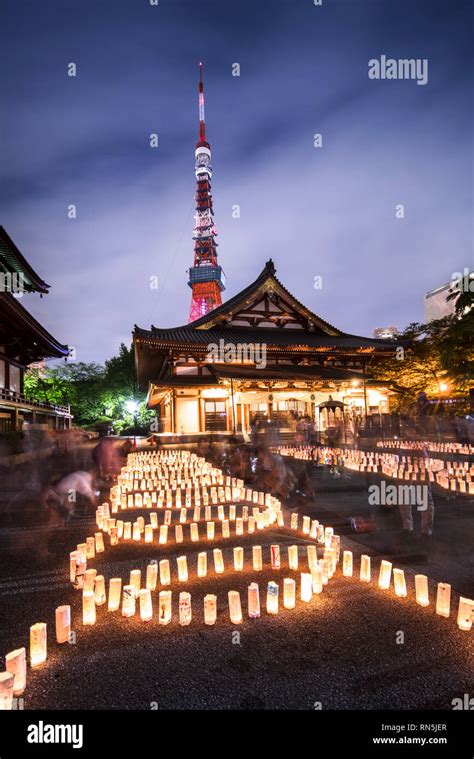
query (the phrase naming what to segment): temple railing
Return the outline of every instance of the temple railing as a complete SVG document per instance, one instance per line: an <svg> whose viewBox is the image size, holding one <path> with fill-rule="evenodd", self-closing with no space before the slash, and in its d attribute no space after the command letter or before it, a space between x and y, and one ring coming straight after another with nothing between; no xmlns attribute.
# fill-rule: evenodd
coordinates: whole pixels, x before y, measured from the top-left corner
<svg viewBox="0 0 474 759"><path fill-rule="evenodd" d="M60 414L70 414L70 406L57 405L47 402L42 402L30 399L23 394L7 388L0 388L0 402L3 401L24 405L33 410L40 410L49 411Z"/></svg>

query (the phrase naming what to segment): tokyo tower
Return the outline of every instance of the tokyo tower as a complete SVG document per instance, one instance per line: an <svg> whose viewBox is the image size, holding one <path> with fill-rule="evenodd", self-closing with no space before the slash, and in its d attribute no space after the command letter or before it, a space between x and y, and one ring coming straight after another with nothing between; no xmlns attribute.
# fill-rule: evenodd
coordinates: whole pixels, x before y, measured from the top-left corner
<svg viewBox="0 0 474 759"><path fill-rule="evenodd" d="M211 151L210 144L206 141L202 63L199 63L199 136L195 151L196 200L195 227L193 232L194 246L194 264L189 270L189 279L188 283L192 290L192 297L188 322L192 322L208 313L221 304L221 293L225 288L225 275L217 260L217 244L215 240L217 233L214 222L211 188L212 169L211 164Z"/></svg>

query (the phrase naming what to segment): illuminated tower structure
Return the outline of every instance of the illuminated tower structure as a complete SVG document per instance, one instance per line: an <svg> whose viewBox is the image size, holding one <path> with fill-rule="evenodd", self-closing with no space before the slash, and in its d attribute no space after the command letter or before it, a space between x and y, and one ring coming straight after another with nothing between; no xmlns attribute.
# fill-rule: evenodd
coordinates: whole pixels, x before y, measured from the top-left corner
<svg viewBox="0 0 474 759"><path fill-rule="evenodd" d="M221 304L221 293L225 288L225 275L217 260L217 245L216 238L217 234L214 222L211 188L212 169L211 164L211 148L206 139L205 126L204 99L204 92L202 74L202 62L199 66L200 75L199 88L199 139L196 144L195 155L196 199L195 227L193 232L194 246L194 265L189 270L189 279L188 283L192 290L192 297L188 322L192 322L208 313Z"/></svg>

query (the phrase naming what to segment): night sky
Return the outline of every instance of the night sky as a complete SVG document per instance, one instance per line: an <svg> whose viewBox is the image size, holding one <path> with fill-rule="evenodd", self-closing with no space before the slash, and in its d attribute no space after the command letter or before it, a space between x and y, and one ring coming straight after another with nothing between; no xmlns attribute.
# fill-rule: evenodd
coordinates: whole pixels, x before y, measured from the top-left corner
<svg viewBox="0 0 474 759"><path fill-rule="evenodd" d="M253 280L272 256L280 279L299 300L336 326L354 334L371 335L375 326L397 325L400 329L423 316L423 294L472 264L472 58L472 3L453 0L324 0L321 8L309 0L160 0L156 7L146 0L3 0L1 12L0 221L36 270L53 286L48 297L25 296L21 302L61 341L76 347L78 361L101 361L115 354L121 341L130 343L133 324L167 326L187 323L190 299L186 270L193 262L194 148L197 137L197 61L204 61L207 133L213 152L213 192L220 260L227 277L226 299ZM428 59L429 82L423 87L412 80L369 80L368 60L381 57ZM313 134L322 132L323 148L313 147ZM159 134L159 148L149 148L149 135ZM396 204L405 204L405 219L396 219ZM77 205L77 219L68 219L68 205ZM66 74L71 61L78 67L75 79ZM240 63L241 77L232 77L232 63ZM315 276L323 276L323 289L314 290ZM159 277L159 290L149 289L152 276ZM239 204L241 218L232 218L232 206Z"/></svg>

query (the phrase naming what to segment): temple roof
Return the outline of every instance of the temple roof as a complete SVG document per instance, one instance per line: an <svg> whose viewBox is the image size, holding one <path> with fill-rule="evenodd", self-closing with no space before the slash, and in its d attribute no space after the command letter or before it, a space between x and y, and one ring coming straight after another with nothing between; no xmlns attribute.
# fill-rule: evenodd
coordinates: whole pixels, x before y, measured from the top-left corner
<svg viewBox="0 0 474 759"><path fill-rule="evenodd" d="M46 357L62 358L67 356L69 352L68 346L60 343L31 315L11 293L1 292L0 297L0 344L5 346L6 352L11 357L19 355L24 364L28 364Z"/></svg>
<svg viewBox="0 0 474 759"><path fill-rule="evenodd" d="M24 257L6 231L3 226L0 226L0 274L22 274L24 278L23 288L29 292L38 292L44 294L48 293L50 286L42 279L39 276Z"/></svg>

